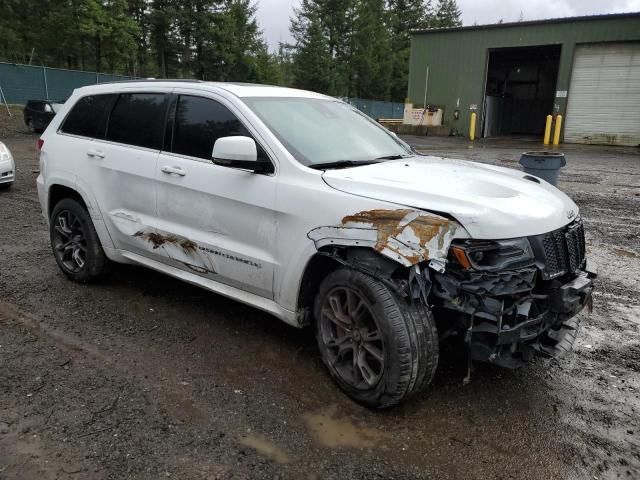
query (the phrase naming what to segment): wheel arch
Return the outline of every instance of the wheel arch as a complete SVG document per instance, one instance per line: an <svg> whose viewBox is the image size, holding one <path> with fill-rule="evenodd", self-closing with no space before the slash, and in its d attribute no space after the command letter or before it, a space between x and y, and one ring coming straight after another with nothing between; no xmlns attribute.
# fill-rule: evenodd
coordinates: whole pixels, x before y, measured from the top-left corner
<svg viewBox="0 0 640 480"><path fill-rule="evenodd" d="M100 211L96 208L97 204L91 200L91 195L89 194L78 185L70 182L63 178L52 179L47 189L47 222L49 220L56 204L61 200L65 198L71 198L75 200L83 206L88 211L103 248L108 249L113 249L114 245L112 240L101 215Z"/></svg>
<svg viewBox="0 0 640 480"><path fill-rule="evenodd" d="M408 267L427 261L444 266L450 244L454 238L468 238L467 231L454 219L427 211L407 207L394 209L373 209L345 216L340 225L318 227L310 231L307 235L314 243L317 249L333 245L342 245L371 247L384 256L395 262Z"/></svg>
<svg viewBox="0 0 640 480"><path fill-rule="evenodd" d="M87 205L81 194L74 189L68 186L60 184L52 184L49 189L47 207L47 215L50 217L56 204L67 197L75 200L87 209Z"/></svg>
<svg viewBox="0 0 640 480"><path fill-rule="evenodd" d="M344 266L350 267L377 278L389 278L394 271L405 268L401 263L392 260L370 247L343 245L333 245L320 248L308 261L301 278L297 299L297 309L301 325L309 325L313 317L313 304L323 279L332 272Z"/></svg>

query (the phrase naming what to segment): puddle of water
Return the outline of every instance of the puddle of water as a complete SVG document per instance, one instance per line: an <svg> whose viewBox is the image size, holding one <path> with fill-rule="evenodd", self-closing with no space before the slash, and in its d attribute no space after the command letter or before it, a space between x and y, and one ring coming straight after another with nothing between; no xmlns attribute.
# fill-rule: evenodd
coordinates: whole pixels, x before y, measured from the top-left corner
<svg viewBox="0 0 640 480"><path fill-rule="evenodd" d="M335 417L337 407L334 405L320 413L314 414L305 414L303 417L318 442L324 446L332 448L348 447L361 449L375 447L385 436L383 432L363 426L357 426L350 420L346 418L339 419Z"/></svg>
<svg viewBox="0 0 640 480"><path fill-rule="evenodd" d="M264 439L252 434L240 438L240 443L255 450L259 454L277 463L282 464L289 463L290 459L286 452L276 445Z"/></svg>

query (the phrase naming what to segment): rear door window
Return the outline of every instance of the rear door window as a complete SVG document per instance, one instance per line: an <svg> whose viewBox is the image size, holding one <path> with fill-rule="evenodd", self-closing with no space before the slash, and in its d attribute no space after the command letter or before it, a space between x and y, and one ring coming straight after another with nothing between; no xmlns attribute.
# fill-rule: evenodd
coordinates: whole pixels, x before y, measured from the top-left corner
<svg viewBox="0 0 640 480"><path fill-rule="evenodd" d="M61 126L60 130L65 133L92 138L102 138L104 134L108 112L116 95L114 94L106 94L102 95L92 95L84 97L78 100L69 113Z"/></svg>
<svg viewBox="0 0 640 480"><path fill-rule="evenodd" d="M183 95L179 97L176 109L172 146L172 152L193 157L211 160L214 143L219 137L234 136L251 136L247 130L232 112L228 108L216 101L206 98L194 96Z"/></svg>
<svg viewBox="0 0 640 480"><path fill-rule="evenodd" d="M168 95L160 93L131 93L129 94L121 94L118 98L109 118L106 139L114 142L160 150L162 145L163 131Z"/></svg>

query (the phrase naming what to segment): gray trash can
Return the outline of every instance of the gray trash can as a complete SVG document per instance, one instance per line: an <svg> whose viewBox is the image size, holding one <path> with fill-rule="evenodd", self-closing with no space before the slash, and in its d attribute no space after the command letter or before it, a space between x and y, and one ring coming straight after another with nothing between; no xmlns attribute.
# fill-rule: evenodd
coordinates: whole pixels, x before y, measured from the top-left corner
<svg viewBox="0 0 640 480"><path fill-rule="evenodd" d="M525 173L539 177L556 187L560 169L566 165L565 154L558 152L539 151L541 152L527 152L523 153L519 163L523 166Z"/></svg>

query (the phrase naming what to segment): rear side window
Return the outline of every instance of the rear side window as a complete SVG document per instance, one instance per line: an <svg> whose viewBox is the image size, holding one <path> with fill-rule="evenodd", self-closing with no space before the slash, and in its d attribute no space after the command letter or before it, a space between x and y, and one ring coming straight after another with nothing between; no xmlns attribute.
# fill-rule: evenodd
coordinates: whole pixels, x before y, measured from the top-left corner
<svg viewBox="0 0 640 480"><path fill-rule="evenodd" d="M177 104L173 136L172 151L179 154L210 160L215 142L219 137L234 136L251 136L246 129L231 111L221 104L213 100L205 98L192 96L180 96Z"/></svg>
<svg viewBox="0 0 640 480"><path fill-rule="evenodd" d="M110 115L106 139L112 141L137 146L160 150L162 146L162 139L167 99L167 95L159 93L132 93L120 95Z"/></svg>
<svg viewBox="0 0 640 480"><path fill-rule="evenodd" d="M70 111L61 127L61 131L65 133L92 138L101 138L104 133L105 121L110 107L115 95L111 94L93 95L84 97L77 101Z"/></svg>

